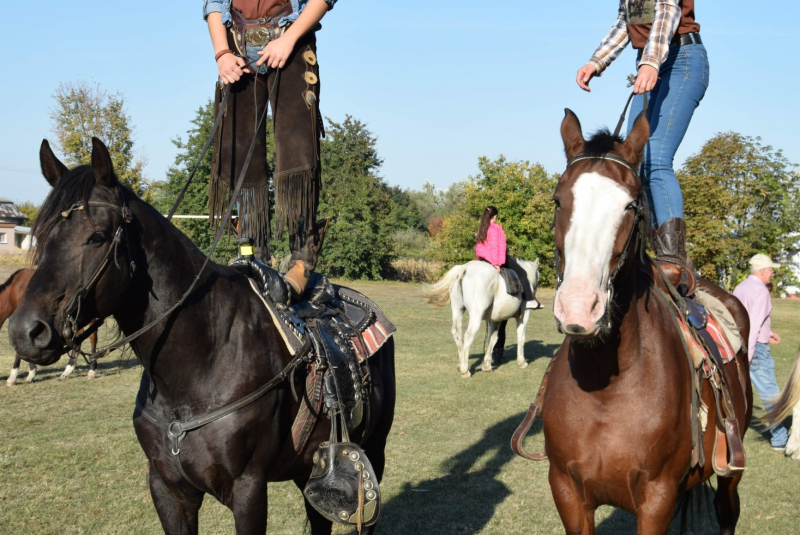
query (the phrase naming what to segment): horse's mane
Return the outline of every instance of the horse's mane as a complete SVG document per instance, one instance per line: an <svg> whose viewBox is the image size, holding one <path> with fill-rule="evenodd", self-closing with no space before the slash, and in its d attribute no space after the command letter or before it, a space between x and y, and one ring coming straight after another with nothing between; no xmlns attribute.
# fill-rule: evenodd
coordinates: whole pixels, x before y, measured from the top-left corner
<svg viewBox="0 0 800 535"><path fill-rule="evenodd" d="M4 283L0 284L0 294L10 285L18 274L24 270L24 268L21 268L16 271L10 275L10 276Z"/></svg>
<svg viewBox="0 0 800 535"><path fill-rule="evenodd" d="M592 157L599 157L604 154L610 153L615 149L616 145L624 142L623 138L617 135L612 134L606 127L595 132L584 145L583 154Z"/></svg>
<svg viewBox="0 0 800 535"><path fill-rule="evenodd" d="M34 239L35 246L31 248L31 254L33 265L37 264L41 253L41 247L54 227L62 218L62 212L77 204L87 204L94 188L97 184L97 180L91 165L80 165L71 170L58 181L46 198L32 227L31 234ZM134 195L126 187L126 195ZM91 218L91 213L87 211L87 216Z"/></svg>

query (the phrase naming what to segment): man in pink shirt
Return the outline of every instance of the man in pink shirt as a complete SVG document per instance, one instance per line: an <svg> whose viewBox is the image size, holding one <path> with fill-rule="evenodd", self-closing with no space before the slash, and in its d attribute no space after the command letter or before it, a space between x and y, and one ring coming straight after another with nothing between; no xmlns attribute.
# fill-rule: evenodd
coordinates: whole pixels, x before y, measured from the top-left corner
<svg viewBox="0 0 800 535"><path fill-rule="evenodd" d="M750 321L750 334L748 342L748 353L750 361L750 375L752 384L763 400L776 397L780 392L775 376L774 363L768 343L780 343L780 336L771 331L771 321L772 303L767 285L774 274L774 268L781 266L763 254L757 254L750 259L751 275L734 289L733 295L739 299L747 310ZM788 431L781 423L771 431L770 445L776 450L784 451L788 438ZM771 407L765 403L765 408Z"/></svg>

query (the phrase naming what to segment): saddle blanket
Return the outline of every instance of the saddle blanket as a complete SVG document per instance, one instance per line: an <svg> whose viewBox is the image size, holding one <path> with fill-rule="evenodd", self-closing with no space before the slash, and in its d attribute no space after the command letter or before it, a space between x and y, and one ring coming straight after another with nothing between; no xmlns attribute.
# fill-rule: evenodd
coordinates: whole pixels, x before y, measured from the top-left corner
<svg viewBox="0 0 800 535"><path fill-rule="evenodd" d="M702 364L704 367L704 371L708 372L708 363L710 359L706 349L693 333L691 329L682 315L678 315L678 321L683 336L686 341L696 369ZM709 314L706 329L717 346L724 363L732 362L735 358L735 353L731 343L726 336L714 315Z"/></svg>
<svg viewBox="0 0 800 535"><path fill-rule="evenodd" d="M507 293L512 296L520 295L523 291L522 284L517 273L507 268L501 268L500 275L503 279L506 285Z"/></svg>

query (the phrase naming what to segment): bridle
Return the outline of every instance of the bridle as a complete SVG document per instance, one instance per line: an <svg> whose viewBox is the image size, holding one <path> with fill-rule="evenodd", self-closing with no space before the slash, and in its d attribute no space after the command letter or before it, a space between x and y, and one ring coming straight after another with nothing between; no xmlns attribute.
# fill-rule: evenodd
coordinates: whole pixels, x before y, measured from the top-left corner
<svg viewBox="0 0 800 535"><path fill-rule="evenodd" d="M615 293L615 280L622 268L625 264L631 251L631 245L636 237L634 251L638 250L640 255L644 255L645 246L644 241L646 237L645 230L645 206L643 189L640 188L636 200L626 206L626 211L632 210L634 214L634 221L619 260L609 275L606 285L606 308L602 319L607 327L611 328L611 309ZM579 154L568 160L566 171L574 164L582 160L599 161L609 161L621 165L630 171L637 180L639 180L639 174L633 165L622 157L607 152L599 155ZM564 277L561 267L561 256L556 244L554 248L554 264L556 275L556 292L560 288ZM558 206L556 206L551 230L555 228ZM563 334L562 327L557 319L557 329Z"/></svg>
<svg viewBox="0 0 800 535"><path fill-rule="evenodd" d="M114 233L111 243L102 259L89 278L73 295L62 311L62 336L68 349L80 352L80 345L88 336L99 328L102 322L96 321L78 337L79 326L78 320L85 298L96 285L98 281L111 262L112 255L116 267L120 270L121 266L118 261L118 249L123 238L126 242L129 267L129 276L133 279L136 267L131 248L130 232L127 226L133 222L133 216L126 201L123 187L119 184L118 189L120 201L119 205L102 201L91 201L75 204L61 213L62 221L68 219L73 212L84 211L89 207L99 207L110 208L120 213L123 222Z"/></svg>

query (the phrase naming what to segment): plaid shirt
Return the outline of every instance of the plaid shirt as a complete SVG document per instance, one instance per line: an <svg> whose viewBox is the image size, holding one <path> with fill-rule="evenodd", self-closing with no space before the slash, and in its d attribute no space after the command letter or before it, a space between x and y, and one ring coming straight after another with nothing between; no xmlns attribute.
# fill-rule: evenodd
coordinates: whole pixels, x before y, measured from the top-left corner
<svg viewBox="0 0 800 535"><path fill-rule="evenodd" d="M654 18L648 40L641 57L638 66L649 65L658 70L667 57L670 44L680 24L681 18L681 8L678 0L655 0L654 12ZM589 61L595 66L598 76L614 61L629 43L627 6L630 0L620 0L620 5L616 21Z"/></svg>

